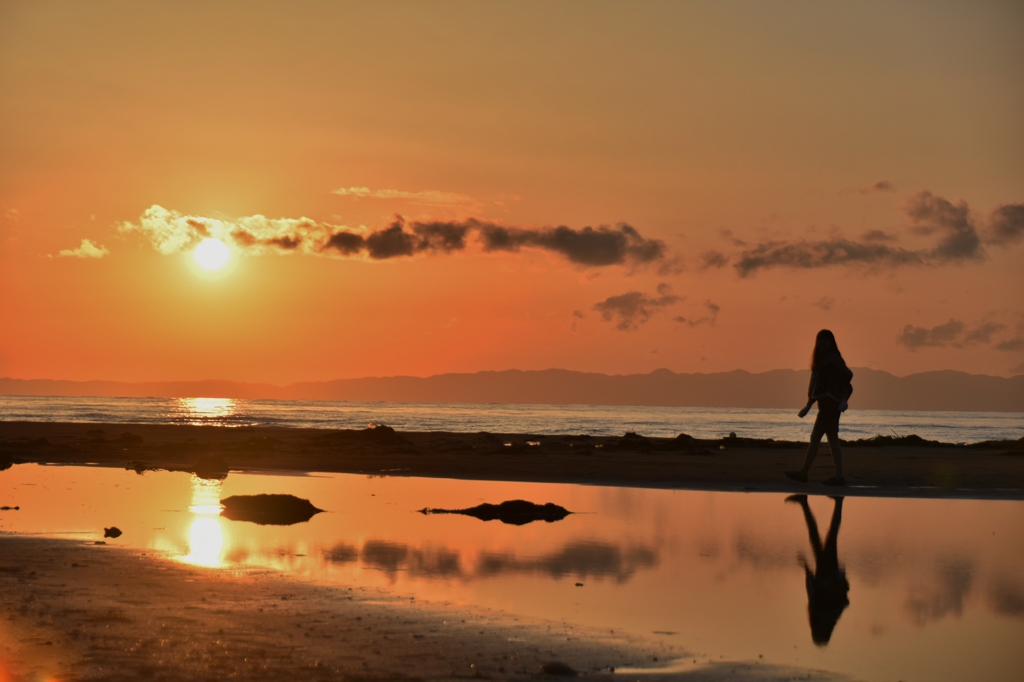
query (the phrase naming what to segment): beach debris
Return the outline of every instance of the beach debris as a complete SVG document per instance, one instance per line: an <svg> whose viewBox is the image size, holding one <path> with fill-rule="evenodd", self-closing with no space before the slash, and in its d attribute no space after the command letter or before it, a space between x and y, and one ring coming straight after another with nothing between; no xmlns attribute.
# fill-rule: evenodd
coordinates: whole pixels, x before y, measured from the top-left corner
<svg viewBox="0 0 1024 682"><path fill-rule="evenodd" d="M546 503L542 505L523 500L512 500L503 502L497 505L488 503L481 504L471 508L459 509L424 508L418 511L424 515L439 514L457 514L475 517L484 521L499 520L505 524L516 525L523 525L536 521L544 521L549 523L561 520L572 513L561 506L551 503Z"/></svg>
<svg viewBox="0 0 1024 682"><path fill-rule="evenodd" d="M568 677L573 677L578 676L579 673L569 665L562 662L555 661L542 664L540 668L541 673L545 675Z"/></svg>
<svg viewBox="0 0 1024 682"><path fill-rule="evenodd" d="M18 511L20 510L20 506L0 506L0 511Z"/></svg>
<svg viewBox="0 0 1024 682"><path fill-rule="evenodd" d="M120 529L114 526L108 528L104 528L104 538L111 538L115 539L121 536L123 533Z"/></svg>
<svg viewBox="0 0 1024 682"><path fill-rule="evenodd" d="M261 494L257 495L238 495L219 500L224 508L220 514L230 520L251 522L261 525L291 525L308 521L323 510L316 507L308 500L287 494Z"/></svg>
<svg viewBox="0 0 1024 682"><path fill-rule="evenodd" d="M197 476L201 478L215 480L222 480L226 478L229 472L228 464L222 456L206 454L199 457L193 466L191 471Z"/></svg>

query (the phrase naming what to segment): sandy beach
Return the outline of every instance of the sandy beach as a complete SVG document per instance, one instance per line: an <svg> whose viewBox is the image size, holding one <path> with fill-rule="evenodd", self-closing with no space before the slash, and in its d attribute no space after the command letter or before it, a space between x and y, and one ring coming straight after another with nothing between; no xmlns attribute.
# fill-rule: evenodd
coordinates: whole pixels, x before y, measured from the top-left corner
<svg viewBox="0 0 1024 682"><path fill-rule="evenodd" d="M0 680L221 679L526 679L574 672L588 677L624 679L623 670L673 668L636 676L643 679L840 679L828 672L767 666L757 661L715 661L691 659L691 652L625 635L439 603L422 603L367 589L321 586L263 569L211 570L185 565L161 554L73 540L0 535ZM852 495L1024 499L1024 451L1018 441L965 447L905 441L850 444L845 448L849 486L838 491L820 485L832 468L825 445L808 486L789 482L781 472L800 463L802 444L728 438L717 441L646 438L392 432L388 429L352 431L105 424L60 424L0 422L0 467L22 463L94 464L138 470L163 469L222 475L231 471L325 471L385 475L521 481L546 481L711 490L837 493Z"/></svg>

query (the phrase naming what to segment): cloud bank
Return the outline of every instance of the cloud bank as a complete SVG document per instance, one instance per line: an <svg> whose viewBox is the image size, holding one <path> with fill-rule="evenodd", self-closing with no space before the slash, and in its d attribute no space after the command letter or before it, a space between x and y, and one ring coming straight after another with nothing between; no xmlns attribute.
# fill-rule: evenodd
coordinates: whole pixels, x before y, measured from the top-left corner
<svg viewBox="0 0 1024 682"><path fill-rule="evenodd" d="M868 230L859 241L840 236L819 240L769 240L730 255L713 250L702 255L701 268L719 268L732 263L740 277L749 277L761 270L779 268L799 270L846 266L857 266L873 269L891 269L907 266L932 266L970 262L981 262L987 258L985 244L1008 247L1024 240L1024 204L1008 204L1000 206L991 212L982 230L965 201L955 203L927 191L921 191L911 197L904 208L914 234L930 238L933 244L925 248L909 249L893 244L895 237L881 230Z"/></svg>
<svg viewBox="0 0 1024 682"><path fill-rule="evenodd" d="M384 260L422 255L451 254L467 250L471 237L483 252L517 253L524 249L534 249L554 253L581 267L598 267L614 265L642 266L652 264L666 265L666 246L661 240L645 238L633 227L623 222L615 226L584 227L576 229L565 226L530 228L504 225L474 218L458 221L405 221L400 215L386 227L373 231L323 223L306 218L270 218L257 214L232 221L186 215L155 205L147 209L137 222L125 222L118 226L121 233L142 233L162 254L173 254L190 248L204 238L217 238L249 253L298 252L315 255L326 255Z"/></svg>

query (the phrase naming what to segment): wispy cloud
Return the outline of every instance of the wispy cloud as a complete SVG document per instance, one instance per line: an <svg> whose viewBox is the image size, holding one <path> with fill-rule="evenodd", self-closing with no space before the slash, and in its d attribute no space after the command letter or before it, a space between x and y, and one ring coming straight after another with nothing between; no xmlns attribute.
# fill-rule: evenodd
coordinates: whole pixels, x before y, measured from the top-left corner
<svg viewBox="0 0 1024 682"><path fill-rule="evenodd" d="M632 331L637 329L648 321L660 309L676 304L684 299L671 293L671 288L668 284L662 283L657 286L657 295L652 296L642 292L632 291L623 294L611 296L593 306L594 310L600 313L603 320L615 323L615 327L621 331Z"/></svg>
<svg viewBox="0 0 1024 682"><path fill-rule="evenodd" d="M286 252L366 258L382 260L420 255L448 254L466 251L471 234L482 251L516 253L524 249L535 249L554 253L581 267L664 265L668 263L664 241L644 237L633 227L623 222L615 226L584 227L576 229L565 226L533 228L504 225L474 218L458 221L407 221L399 215L386 227L376 230L335 225L304 218L269 218L257 215L231 221L186 215L155 205L149 208L137 222L122 223L118 229L124 233L142 233L160 253L173 254L190 248L204 238L215 237L251 253Z"/></svg>
<svg viewBox="0 0 1024 682"><path fill-rule="evenodd" d="M83 259L98 259L109 255L109 251L105 246L94 244L90 239L83 239L79 247L72 249L65 249L58 252L58 257L67 257Z"/></svg>
<svg viewBox="0 0 1024 682"><path fill-rule="evenodd" d="M847 188L840 190L839 194L858 194L862 195L874 193L884 193L896 191L893 184L887 180L881 180L870 185L862 187Z"/></svg>
<svg viewBox="0 0 1024 682"><path fill-rule="evenodd" d="M434 190L412 191L393 189L372 189L365 187L349 187L336 189L332 193L341 196L356 199L370 199L399 201L435 207L448 206L453 206L469 208L479 206L482 202L473 197L458 193Z"/></svg>
<svg viewBox="0 0 1024 682"><path fill-rule="evenodd" d="M694 327L704 324L712 326L716 324L718 315L722 307L707 299L704 303L705 314L697 317L690 317L678 316L672 319L676 322Z"/></svg>
<svg viewBox="0 0 1024 682"><path fill-rule="evenodd" d="M958 349L970 346L992 344L994 336L1007 328L1005 324L993 321L982 322L972 327L959 320L952 318L947 322L930 328L906 325L897 338L897 343L913 351L923 348L936 347L956 348ZM998 350L1019 350L1024 343L1018 343L1019 339L1015 338L995 344Z"/></svg>

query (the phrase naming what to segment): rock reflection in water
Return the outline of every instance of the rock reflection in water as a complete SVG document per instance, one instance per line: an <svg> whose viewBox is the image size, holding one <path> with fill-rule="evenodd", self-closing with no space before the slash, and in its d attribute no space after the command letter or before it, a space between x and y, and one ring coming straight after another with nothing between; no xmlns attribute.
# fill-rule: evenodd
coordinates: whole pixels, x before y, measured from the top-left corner
<svg viewBox="0 0 1024 682"><path fill-rule="evenodd" d="M548 523L562 520L572 513L560 506L552 503L538 504L523 500L511 500L496 504L484 503L473 507L462 509L424 508L418 511L424 515L443 514L453 514L469 516L485 521L497 520L510 525L524 525L537 521L544 521Z"/></svg>

